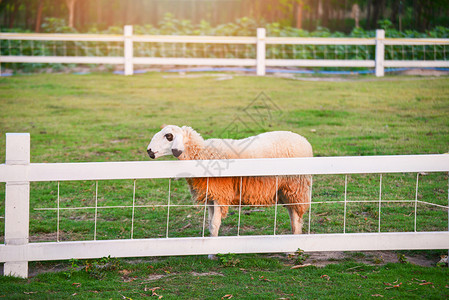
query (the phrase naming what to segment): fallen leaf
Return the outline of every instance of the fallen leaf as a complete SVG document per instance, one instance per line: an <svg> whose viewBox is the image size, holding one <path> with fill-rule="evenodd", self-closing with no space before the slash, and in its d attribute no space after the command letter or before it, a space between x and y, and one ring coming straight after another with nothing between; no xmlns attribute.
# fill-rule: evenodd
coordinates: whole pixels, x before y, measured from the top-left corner
<svg viewBox="0 0 449 300"><path fill-rule="evenodd" d="M123 281L123 282L128 283L133 281L137 279L137 277L122 277Z"/></svg>
<svg viewBox="0 0 449 300"><path fill-rule="evenodd" d="M434 283L430 282L424 282L422 283L418 284L420 285L431 285Z"/></svg>
<svg viewBox="0 0 449 300"><path fill-rule="evenodd" d="M329 282L330 278L328 275L323 275L319 278L324 278L328 280Z"/></svg>
<svg viewBox="0 0 449 300"><path fill-rule="evenodd" d="M263 277L265 276L259 276L259 280L262 281L267 281L269 282L272 281L266 278Z"/></svg>
<svg viewBox="0 0 449 300"><path fill-rule="evenodd" d="M72 283L72 286L74 286L78 288L81 286L81 283Z"/></svg>
<svg viewBox="0 0 449 300"><path fill-rule="evenodd" d="M192 225L193 224L189 223L188 224L182 227L181 230L184 230L191 227Z"/></svg>
<svg viewBox="0 0 449 300"><path fill-rule="evenodd" d="M390 286L385 288L385 289L389 289L398 288L402 285L402 281L401 283L394 285L390 284L386 284Z"/></svg>
<svg viewBox="0 0 449 300"><path fill-rule="evenodd" d="M291 267L290 269L296 269L305 267L310 266L312 265L310 264L304 264L302 265L296 265Z"/></svg>
<svg viewBox="0 0 449 300"><path fill-rule="evenodd" d="M159 298L157 299L162 299L163 297L162 295L158 295L155 291L159 289L161 289L161 287L156 287L148 289L146 285L144 289L145 293L147 291L151 291L152 293L151 297L152 296L155 296Z"/></svg>
<svg viewBox="0 0 449 300"><path fill-rule="evenodd" d="M226 294L228 295L224 295L221 299L229 299L233 298L233 295L231 294Z"/></svg>
<svg viewBox="0 0 449 300"><path fill-rule="evenodd" d="M118 272L119 273L123 275L127 275L131 273L131 271L125 269Z"/></svg>
<svg viewBox="0 0 449 300"><path fill-rule="evenodd" d="M383 295L379 294L374 294L370 296L374 297L385 297Z"/></svg>
<svg viewBox="0 0 449 300"><path fill-rule="evenodd" d="M35 294L38 292L25 292L23 293L28 295L31 294Z"/></svg>
<svg viewBox="0 0 449 300"><path fill-rule="evenodd" d="M77 294L78 293L74 293L73 295L72 293L72 296L76 296Z"/></svg>

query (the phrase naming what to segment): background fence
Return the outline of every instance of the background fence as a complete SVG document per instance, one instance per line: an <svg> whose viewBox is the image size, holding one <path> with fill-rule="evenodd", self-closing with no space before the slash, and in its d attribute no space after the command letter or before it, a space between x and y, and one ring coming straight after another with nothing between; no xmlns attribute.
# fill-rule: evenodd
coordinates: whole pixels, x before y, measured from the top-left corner
<svg viewBox="0 0 449 300"><path fill-rule="evenodd" d="M370 156L366 157L327 157L305 158L263 159L246 159L231 161L191 161L119 162L95 163L30 163L30 134L6 134L6 163L0 166L0 182L6 182L5 211L5 243L0 246L0 262L4 262L4 273L22 277L28 277L28 261L99 258L104 256L123 257L214 254L219 253L260 253L293 252L299 248L306 251L348 251L371 250L426 249L449 249L449 231L446 225L435 230L418 231L416 226L418 204L444 210L444 215L447 220L449 194L437 203L432 198L440 198L437 194L446 194L448 177L444 174L444 186L432 186L430 201L419 198L420 188L419 180L421 172L449 172L449 155ZM206 208L203 204L202 236L193 237L169 237L170 208L178 206L170 201L170 185L167 202L164 206L167 210L166 227L166 236L161 238L137 239L133 238L134 222L134 212L141 207L135 203L136 187L135 183L136 179L195 177L306 175L309 174L346 174L344 188L344 198L339 201L344 207L344 225L341 233L325 234L290 235L276 234L276 205L272 235L236 236L203 237L206 218ZM83 207L95 211L95 230L93 240L83 241L59 241L59 214L65 209L60 204L59 182L89 180L97 181L94 207ZM115 179L134 179L132 202L132 221L130 238L118 240L97 240L97 218L98 210L107 208L98 206L98 180L112 180ZM352 202L347 197L347 174L381 174L378 195L378 199L367 201L377 206L378 212L378 227L375 232L363 233L346 233L347 206ZM30 217L30 182L49 182L58 181L57 200L57 207L50 208L57 213L57 242L29 243ZM409 204L414 205L414 229L408 232L382 232L382 207L390 203ZM417 173L414 200L383 199L382 180L382 173ZM320 202L312 200L308 215L308 232L310 233L311 212Z"/></svg>
<svg viewBox="0 0 449 300"><path fill-rule="evenodd" d="M166 36L134 35L132 26L125 26L124 35L72 34L30 34L0 33L1 47L0 63L35 63L82 64L101 64L124 65L124 75L133 75L135 65L212 66L232 66L253 68L257 75L266 75L266 68L275 67L366 68L375 70L376 76L383 76L385 68L426 67L449 68L449 39L413 39L385 38L385 30L376 30L376 38L322 38L266 37L266 29L258 28L256 37L232 36Z"/></svg>

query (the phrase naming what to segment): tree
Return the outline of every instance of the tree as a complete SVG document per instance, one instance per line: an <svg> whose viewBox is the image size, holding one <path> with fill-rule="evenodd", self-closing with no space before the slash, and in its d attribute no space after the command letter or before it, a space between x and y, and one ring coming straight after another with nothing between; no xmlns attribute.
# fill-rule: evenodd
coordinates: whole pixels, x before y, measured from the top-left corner
<svg viewBox="0 0 449 300"><path fill-rule="evenodd" d="M21 2L22 1L18 0L14 3L14 8L12 13L10 17L9 24L9 28L13 28L15 20L15 18L17 14L19 8L21 4Z"/></svg>
<svg viewBox="0 0 449 300"><path fill-rule="evenodd" d="M294 9L295 11L295 22L296 28L302 29L302 22L304 5L304 1L300 0L299 1L295 1Z"/></svg>
<svg viewBox="0 0 449 300"><path fill-rule="evenodd" d="M75 5L77 1L78 0L66 0L66 3L69 11L69 15L68 26L72 28L74 28L74 23L75 9Z"/></svg>
<svg viewBox="0 0 449 300"><path fill-rule="evenodd" d="M35 32L39 32L40 30L42 18L42 13L44 5L44 0L39 0L39 2L37 12L35 27Z"/></svg>

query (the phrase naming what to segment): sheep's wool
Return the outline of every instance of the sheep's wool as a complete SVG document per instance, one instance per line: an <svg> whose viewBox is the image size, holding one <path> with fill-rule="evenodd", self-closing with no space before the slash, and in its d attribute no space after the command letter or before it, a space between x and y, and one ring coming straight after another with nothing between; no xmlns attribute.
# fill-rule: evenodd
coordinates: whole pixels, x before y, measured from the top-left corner
<svg viewBox="0 0 449 300"><path fill-rule="evenodd" d="M192 195L197 202L202 203L206 200L206 188L207 190L207 201L216 201L220 205L223 219L227 214L229 205L257 205L270 206L276 204L276 190L278 197L278 203L285 204L296 212L301 219L303 214L308 210L310 194L311 176L307 175L299 176L278 176L276 185L276 177L243 177L240 183L240 177L228 177L210 178L207 184L207 178L193 178L187 179ZM182 160L233 159L256 158L311 157L313 154L311 145L305 138L297 134L285 131L269 132L240 140L222 139L213 139L205 140L193 128L184 126L183 130L184 151L178 158Z"/></svg>

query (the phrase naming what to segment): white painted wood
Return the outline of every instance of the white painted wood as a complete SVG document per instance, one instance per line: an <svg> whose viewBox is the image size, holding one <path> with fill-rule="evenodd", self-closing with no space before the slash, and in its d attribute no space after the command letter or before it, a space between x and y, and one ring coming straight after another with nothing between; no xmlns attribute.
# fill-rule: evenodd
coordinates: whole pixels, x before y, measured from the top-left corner
<svg viewBox="0 0 449 300"><path fill-rule="evenodd" d="M124 57L109 57L77 56L0 56L0 61L3 63L7 62L24 63L59 63L94 64L124 64Z"/></svg>
<svg viewBox="0 0 449 300"><path fill-rule="evenodd" d="M29 182L19 177L17 181L7 181L5 192L5 246L16 247L28 244L29 236ZM7 166L12 167L26 167L30 162L30 135L27 133L6 133L6 157L5 161ZM10 275L26 278L28 275L28 259L10 260L4 263L4 275Z"/></svg>
<svg viewBox="0 0 449 300"><path fill-rule="evenodd" d="M265 63L266 57L266 32L265 28L257 28L257 39L256 60L257 61L256 68L256 74L259 76L264 76L266 71L266 67Z"/></svg>
<svg viewBox="0 0 449 300"><path fill-rule="evenodd" d="M425 68L423 67L448 68L449 66L449 61L441 61L443 60L435 61L422 61L402 60L388 60L384 61L384 66L387 67L394 67L392 68L401 67L406 67Z"/></svg>
<svg viewBox="0 0 449 300"><path fill-rule="evenodd" d="M30 133L6 133L6 142L5 163L8 165L28 165L30 162Z"/></svg>
<svg viewBox="0 0 449 300"><path fill-rule="evenodd" d="M124 36L114 35L82 34L34 34L0 33L0 38L10 40L88 41L109 42L125 42L124 57L73 57L51 56L0 56L0 62L39 63L68 63L91 64L125 64L125 74L129 75L133 73L133 64L150 65L187 65L210 66L237 66L256 67L256 73L260 75L265 74L265 66L280 67L287 66L308 67L364 67L376 69L376 76L383 76L385 67L449 67L449 61L384 61L384 45L449 45L449 39L407 39L385 38L385 32L381 30L376 31L376 38L312 38L290 37L266 37L265 29L258 28L259 37L200 36L173 36L133 35L131 27L125 26L125 32ZM257 44L257 59L232 59L194 58L132 57L132 47L133 41L140 42L167 43L196 43L219 44ZM355 60L307 60L285 59L266 59L265 54L266 44L280 45L284 44L289 45L376 45L376 59L363 61Z"/></svg>
<svg viewBox="0 0 449 300"><path fill-rule="evenodd" d="M41 33L0 33L0 39L5 40L29 40L52 41L81 41L104 42L119 42L124 41L124 37L121 35L94 34L57 34L53 33L49 34Z"/></svg>
<svg viewBox="0 0 449 300"><path fill-rule="evenodd" d="M167 36L161 35L133 35L133 41L140 42L155 42L178 43L206 43L210 44L214 43L221 44L256 44L256 37L233 36L187 36L171 35ZM0 33L0 39L7 40L29 40L52 41L87 41L110 42L124 42L124 35L94 34L63 34L31 33ZM266 44L286 44L309 45L375 45L375 39L371 38L325 38L309 37L305 38L297 37L266 37ZM433 39L427 38L385 38L384 45L440 45L449 44L449 39L443 39L437 38Z"/></svg>
<svg viewBox="0 0 449 300"><path fill-rule="evenodd" d="M266 44L278 44L307 45L375 45L375 39L371 38L319 38L309 37L305 38L291 37L266 37Z"/></svg>
<svg viewBox="0 0 449 300"><path fill-rule="evenodd" d="M33 243L21 246L10 246L0 245L0 262L15 260L42 261L49 260L61 260L74 258L83 259L101 258L106 256L117 257L173 256L192 255L202 255L222 253L277 253L294 252L299 248L307 252L312 251L345 251L402 250L449 249L449 232L442 232L364 233L334 234L249 236L200 237L180 238L142 239L60 242Z"/></svg>
<svg viewBox="0 0 449 300"><path fill-rule="evenodd" d="M376 30L376 37L375 64L375 73L376 77L383 77L384 75L384 68L385 48L384 42L385 36L385 31L383 30Z"/></svg>
<svg viewBox="0 0 449 300"><path fill-rule="evenodd" d="M133 64L150 65L181 65L218 66L247 66L256 67L256 59L236 59L214 58L173 58L151 57L134 57Z"/></svg>
<svg viewBox="0 0 449 300"><path fill-rule="evenodd" d="M178 161L114 162L79 163L34 163L27 166L20 166L0 165L0 182L15 180L36 181L98 180L123 179L166 178L230 176L261 176L315 174L352 174L375 173L420 172L444 172L449 171L449 155L445 154L429 155L381 156L292 158L274 158L227 160Z"/></svg>
<svg viewBox="0 0 449 300"><path fill-rule="evenodd" d="M219 44L256 44L257 39L255 37L233 36L190 36L168 35L164 36L160 35L133 35L133 41L138 42L168 43L196 43Z"/></svg>
<svg viewBox="0 0 449 300"><path fill-rule="evenodd" d="M439 38L433 39L428 39L412 38L414 39L406 38L385 38L384 43L386 45L448 45L449 43L449 39L437 39Z"/></svg>
<svg viewBox="0 0 449 300"><path fill-rule="evenodd" d="M372 156L364 157L330 157L194 161L163 161L131 162L30 164L30 134L7 134L6 164L0 165L0 181L6 181L5 244L0 246L0 262L5 262L4 269L5 273L20 277L28 277L28 261L53 260L75 258L79 259L96 258L110 255L114 257L163 256L176 255L194 255L220 253L260 253L293 252L299 248L309 251L351 251L374 250L435 249L449 249L449 232L375 233L352 234L294 235L272 236L247 236L204 238L170 238L162 239L89 241L42 243L28 243L29 217L29 181L45 181L160 178L222 176L255 176L309 174L343 174L411 172L449 172L449 155Z"/></svg>
<svg viewBox="0 0 449 300"><path fill-rule="evenodd" d="M133 26L127 24L124 28L124 35L125 39L124 44L124 74L127 75L133 75L133 42L132 38L133 32Z"/></svg>
<svg viewBox="0 0 449 300"><path fill-rule="evenodd" d="M315 59L266 59L266 66L290 66L313 67L375 67L375 60L337 60Z"/></svg>
<svg viewBox="0 0 449 300"><path fill-rule="evenodd" d="M8 261L4 263L4 265L3 274L7 276L12 276L22 278L27 278L28 276L28 261Z"/></svg>

